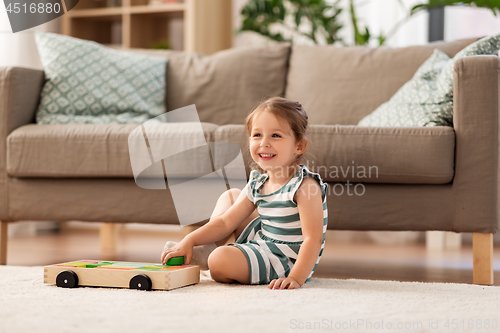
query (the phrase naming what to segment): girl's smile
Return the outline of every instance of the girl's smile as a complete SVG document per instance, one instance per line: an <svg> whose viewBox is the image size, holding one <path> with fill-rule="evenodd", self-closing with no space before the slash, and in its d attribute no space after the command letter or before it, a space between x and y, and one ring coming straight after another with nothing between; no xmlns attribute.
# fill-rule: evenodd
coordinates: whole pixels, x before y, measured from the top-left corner
<svg viewBox="0 0 500 333"><path fill-rule="evenodd" d="M259 155L261 159L265 161L269 161L270 160L276 156L276 154L266 154L260 153Z"/></svg>

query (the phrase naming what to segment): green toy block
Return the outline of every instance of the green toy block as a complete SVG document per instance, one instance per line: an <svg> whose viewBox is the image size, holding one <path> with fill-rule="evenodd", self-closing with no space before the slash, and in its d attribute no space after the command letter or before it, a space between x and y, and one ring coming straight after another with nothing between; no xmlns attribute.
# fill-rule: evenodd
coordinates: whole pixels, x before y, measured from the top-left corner
<svg viewBox="0 0 500 333"><path fill-rule="evenodd" d="M171 266L182 265L184 264L184 258L183 256L181 257L174 257L169 259L166 263L167 266Z"/></svg>

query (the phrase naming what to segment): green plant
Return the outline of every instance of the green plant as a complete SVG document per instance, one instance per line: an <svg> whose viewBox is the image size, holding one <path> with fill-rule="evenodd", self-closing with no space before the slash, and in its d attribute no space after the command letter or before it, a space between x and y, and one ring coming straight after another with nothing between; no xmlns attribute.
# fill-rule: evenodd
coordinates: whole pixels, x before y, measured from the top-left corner
<svg viewBox="0 0 500 333"><path fill-rule="evenodd" d="M322 36L327 44L332 44L338 42L345 44L338 35L339 30L344 26L339 23L339 15L343 10L339 4L341 0L336 0L334 4L328 5L325 0L249 0L240 13L244 16L242 27L238 32L245 31L253 31L276 41L293 41L293 38L285 38L281 32L271 32L271 26L277 25L296 34L307 37L317 44L321 42L318 37ZM419 12L437 7L459 5L474 6L491 9L495 17L500 11L500 0L428 0L424 3L418 4L411 8L405 17L398 22L386 33L375 36L371 33L369 27L365 26L363 30L356 12L359 5L355 0L349 0L349 8L350 21L353 27L355 45L367 45L373 38L377 39L379 45L382 45L392 36L410 19ZM403 0L394 0L406 11ZM291 16L295 25L289 24Z"/></svg>
<svg viewBox="0 0 500 333"><path fill-rule="evenodd" d="M307 37L315 43L322 39L329 45L341 40L337 34L342 27L338 20L338 15L343 11L337 4L342 0L338 0L333 4L327 4L325 0L249 0L247 4L242 9L241 13L244 17L241 29L237 32L248 31L254 31L273 40L280 41L288 41L293 42L293 35ZM272 32L273 26L279 26L292 33L292 37L285 37L282 32Z"/></svg>

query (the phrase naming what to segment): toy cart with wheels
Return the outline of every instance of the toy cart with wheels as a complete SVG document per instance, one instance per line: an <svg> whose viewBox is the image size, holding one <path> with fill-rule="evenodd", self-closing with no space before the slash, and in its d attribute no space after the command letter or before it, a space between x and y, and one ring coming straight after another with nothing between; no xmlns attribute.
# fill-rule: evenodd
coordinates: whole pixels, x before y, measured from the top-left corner
<svg viewBox="0 0 500 333"><path fill-rule="evenodd" d="M200 278L200 271L199 266L193 265L183 265L183 257L169 259L167 265L144 263L120 262L89 260L83 260L47 266L44 267L44 283L49 284L55 284L60 287L69 288L74 288L80 286L107 287L126 288L144 290L169 290L198 283Z"/></svg>

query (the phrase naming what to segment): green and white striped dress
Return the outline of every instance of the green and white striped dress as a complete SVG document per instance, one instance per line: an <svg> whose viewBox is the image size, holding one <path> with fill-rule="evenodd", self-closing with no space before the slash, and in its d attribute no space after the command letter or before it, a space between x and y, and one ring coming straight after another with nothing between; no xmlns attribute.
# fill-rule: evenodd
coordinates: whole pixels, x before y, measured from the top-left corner
<svg viewBox="0 0 500 333"><path fill-rule="evenodd" d="M250 272L250 284L264 284L278 278L287 277L296 261L303 238L300 219L297 204L293 199L295 193L305 177L313 177L319 184L321 188L323 201L323 240L320 253L314 267L306 281L310 279L317 266L323 252L328 219L326 199L327 184L323 182L318 174L311 172L302 164L300 168L282 188L270 194L260 195L260 190L269 176L267 173L261 174L255 170L251 172L249 181L243 190L251 201L257 206L257 210L260 216L251 221L247 226L230 246L236 246L243 251L248 261Z"/></svg>

